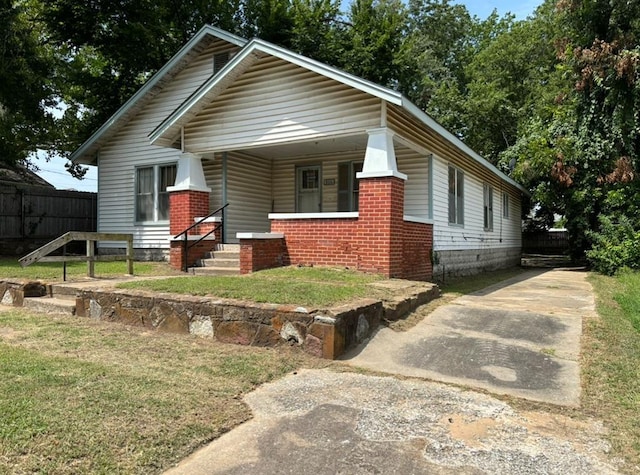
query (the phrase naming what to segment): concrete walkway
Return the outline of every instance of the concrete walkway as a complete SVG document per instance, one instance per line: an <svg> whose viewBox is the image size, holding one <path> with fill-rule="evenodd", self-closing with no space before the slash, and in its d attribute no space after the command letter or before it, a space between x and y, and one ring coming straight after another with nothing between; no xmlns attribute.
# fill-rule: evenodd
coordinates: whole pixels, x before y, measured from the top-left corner
<svg viewBox="0 0 640 475"><path fill-rule="evenodd" d="M429 381L338 372L327 370L303 370L261 387L244 397L255 417L208 445L169 471L167 475L241 474L452 474L552 474L573 475L618 473L607 459L608 447L601 422L535 411L519 411L489 395ZM410 332L399 334L383 328L349 363L388 372L443 379L546 401L555 394L563 404L576 404L579 392L577 359L582 316L593 315L593 298L583 273L566 271L528 272L520 278L459 300L434 312Z"/></svg>
<svg viewBox="0 0 640 475"><path fill-rule="evenodd" d="M577 407L580 395L579 356L583 317L595 315L594 298L585 272L558 269L547 271L529 271L515 278L458 299L448 305L440 307L409 331L402 333L395 332L387 328L381 328L370 341L345 356L344 360L352 365L389 373L423 378L485 389L498 394L507 394L538 401Z"/></svg>

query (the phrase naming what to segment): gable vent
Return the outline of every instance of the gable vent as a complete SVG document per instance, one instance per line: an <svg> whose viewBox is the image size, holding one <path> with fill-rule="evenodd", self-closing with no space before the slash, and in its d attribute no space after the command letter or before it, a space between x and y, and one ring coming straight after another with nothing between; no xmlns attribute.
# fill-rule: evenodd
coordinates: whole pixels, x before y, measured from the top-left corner
<svg viewBox="0 0 640 475"><path fill-rule="evenodd" d="M219 72L229 61L231 57L230 53L227 51L223 52L214 54L213 63L213 73L215 74Z"/></svg>

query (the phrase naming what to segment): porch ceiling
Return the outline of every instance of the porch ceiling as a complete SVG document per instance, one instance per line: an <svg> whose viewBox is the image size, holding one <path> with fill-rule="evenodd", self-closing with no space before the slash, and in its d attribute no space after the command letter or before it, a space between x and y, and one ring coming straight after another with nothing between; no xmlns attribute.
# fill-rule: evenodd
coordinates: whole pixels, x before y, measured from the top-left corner
<svg viewBox="0 0 640 475"><path fill-rule="evenodd" d="M336 137L329 139L321 139L312 141L278 144L251 149L249 152L253 155L264 158L293 158L326 154L348 151L366 150L367 140L367 135L363 134L358 136Z"/></svg>
<svg viewBox="0 0 640 475"><path fill-rule="evenodd" d="M334 137L327 139L319 139L311 141L283 143L263 146L247 149L241 150L253 156L268 159L277 159L300 158L346 152L362 151L363 157L367 146L368 134L364 133L359 135L351 136ZM401 143L394 141L394 145L397 150L406 147ZM202 154L206 157L209 154Z"/></svg>

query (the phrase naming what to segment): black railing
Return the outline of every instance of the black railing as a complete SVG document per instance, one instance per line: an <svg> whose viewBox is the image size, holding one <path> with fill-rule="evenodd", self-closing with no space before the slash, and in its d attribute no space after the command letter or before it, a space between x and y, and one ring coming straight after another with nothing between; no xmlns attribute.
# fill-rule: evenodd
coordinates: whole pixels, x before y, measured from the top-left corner
<svg viewBox="0 0 640 475"><path fill-rule="evenodd" d="M220 235L224 237L224 219L222 216L220 223L204 235L199 237L199 239L195 240L193 243L189 244L188 239L188 232L192 229L203 223L204 221L218 213L223 212L226 207L230 205L228 203L207 215L188 227L180 233L172 238L176 240L182 236L183 236L183 257L182 268L184 272L188 272L188 251L210 235L220 229Z"/></svg>

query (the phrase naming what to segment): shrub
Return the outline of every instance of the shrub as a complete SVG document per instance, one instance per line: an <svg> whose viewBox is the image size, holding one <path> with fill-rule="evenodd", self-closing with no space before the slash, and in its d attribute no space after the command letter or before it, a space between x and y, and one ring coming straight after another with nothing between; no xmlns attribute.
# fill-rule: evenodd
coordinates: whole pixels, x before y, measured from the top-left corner
<svg viewBox="0 0 640 475"><path fill-rule="evenodd" d="M635 229L631 220L624 216L617 217L617 222L610 216L602 215L599 217L600 227L599 232L592 232L588 233L593 242L591 250L587 251L586 255L594 270L606 275L612 275L622 268L640 269L640 230Z"/></svg>

